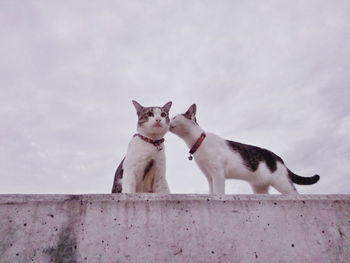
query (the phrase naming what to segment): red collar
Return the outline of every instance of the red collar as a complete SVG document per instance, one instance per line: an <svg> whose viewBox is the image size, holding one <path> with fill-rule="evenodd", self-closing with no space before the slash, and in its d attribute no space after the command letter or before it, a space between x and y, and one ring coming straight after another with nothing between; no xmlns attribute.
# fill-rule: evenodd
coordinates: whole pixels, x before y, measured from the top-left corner
<svg viewBox="0 0 350 263"><path fill-rule="evenodd" d="M188 159L191 160L193 159L192 155L197 151L204 139L205 139L206 135L203 131L200 136L192 147L189 152L190 156L189 155Z"/></svg>
<svg viewBox="0 0 350 263"><path fill-rule="evenodd" d="M147 142L154 145L160 152L162 149L161 144L166 140L163 138L158 140L154 140L144 136L140 134L134 134L133 138L134 137L138 136L139 137L146 142Z"/></svg>

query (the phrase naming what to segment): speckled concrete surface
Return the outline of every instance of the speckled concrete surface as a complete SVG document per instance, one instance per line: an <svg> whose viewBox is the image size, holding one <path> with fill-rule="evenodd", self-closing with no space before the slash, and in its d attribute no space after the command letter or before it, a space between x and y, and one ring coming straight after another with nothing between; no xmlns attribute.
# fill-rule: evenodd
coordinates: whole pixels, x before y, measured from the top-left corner
<svg viewBox="0 0 350 263"><path fill-rule="evenodd" d="M350 195L316 196L300 196L292 197L276 195L236 195L220 196L198 195L115 194L111 195L0 195L0 262L158 262L350 262Z"/></svg>

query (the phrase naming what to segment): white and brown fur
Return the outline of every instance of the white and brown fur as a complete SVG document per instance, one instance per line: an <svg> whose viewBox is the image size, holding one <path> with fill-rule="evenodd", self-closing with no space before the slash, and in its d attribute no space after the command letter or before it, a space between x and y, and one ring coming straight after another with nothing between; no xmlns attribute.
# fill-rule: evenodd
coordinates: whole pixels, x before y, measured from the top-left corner
<svg viewBox="0 0 350 263"><path fill-rule="evenodd" d="M169 193L169 189L165 174L166 172L166 165L164 143L160 144L159 147L143 140L139 136L134 136L130 142L128 147L127 154L118 167L116 171L112 189L112 193L134 193L138 192L157 193ZM168 102L162 107L144 107L137 102L133 101L138 117L137 132L143 136L153 140L161 140L169 129L169 112L172 102Z"/></svg>
<svg viewBox="0 0 350 263"><path fill-rule="evenodd" d="M318 174L311 177L302 177L295 174L288 169L281 158L272 152L268 150L254 146L226 140L212 133L206 133L206 137L198 149L193 155L195 161L208 180L210 194L225 194L225 179L240 179L249 182L255 194L256 193L267 193L270 186L274 187L278 191L283 194L298 194L293 183L307 185L316 183L319 179ZM197 123L196 116L196 106L194 103L185 113L177 115L170 121L170 131L183 139L189 148L193 146L197 140L204 131Z"/></svg>

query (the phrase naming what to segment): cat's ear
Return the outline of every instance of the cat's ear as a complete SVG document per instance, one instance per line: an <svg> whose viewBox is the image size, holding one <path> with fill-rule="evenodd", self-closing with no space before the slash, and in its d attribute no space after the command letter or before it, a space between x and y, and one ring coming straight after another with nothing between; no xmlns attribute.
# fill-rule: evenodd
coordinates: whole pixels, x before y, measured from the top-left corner
<svg viewBox="0 0 350 263"><path fill-rule="evenodd" d="M196 104L192 104L188 110L186 111L185 115L186 115L191 118L195 116L196 114Z"/></svg>
<svg viewBox="0 0 350 263"><path fill-rule="evenodd" d="M141 111L142 111L144 107L136 101L134 100L132 100L132 102L135 107L137 114L138 115L139 115Z"/></svg>
<svg viewBox="0 0 350 263"><path fill-rule="evenodd" d="M162 108L163 110L169 113L170 109L172 105L172 102L170 101L166 103Z"/></svg>

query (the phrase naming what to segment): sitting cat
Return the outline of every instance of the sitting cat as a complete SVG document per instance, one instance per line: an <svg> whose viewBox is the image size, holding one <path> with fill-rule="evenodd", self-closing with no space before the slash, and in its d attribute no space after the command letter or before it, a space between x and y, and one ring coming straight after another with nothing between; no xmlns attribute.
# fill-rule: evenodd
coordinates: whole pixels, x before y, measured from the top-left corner
<svg viewBox="0 0 350 263"><path fill-rule="evenodd" d="M270 185L283 194L298 194L293 183L304 185L314 184L319 180L319 176L315 175L311 177L302 177L295 174L288 169L281 158L269 150L224 139L214 134L205 132L197 123L195 115L197 105L193 104L186 113L177 115L170 121L170 131L183 139L190 149L190 161L192 158L192 154L199 167L206 177L209 184L210 194L225 194L225 179L241 179L249 182L255 194L256 193L267 193Z"/></svg>
<svg viewBox="0 0 350 263"><path fill-rule="evenodd" d="M121 162L116 171L112 189L112 193L133 193L137 192L160 193L169 193L169 188L165 177L166 167L165 163L164 136L169 129L169 112L172 102L168 102L162 107L143 107L138 102L133 101L138 117L137 134L135 134L129 144L126 156Z"/></svg>

